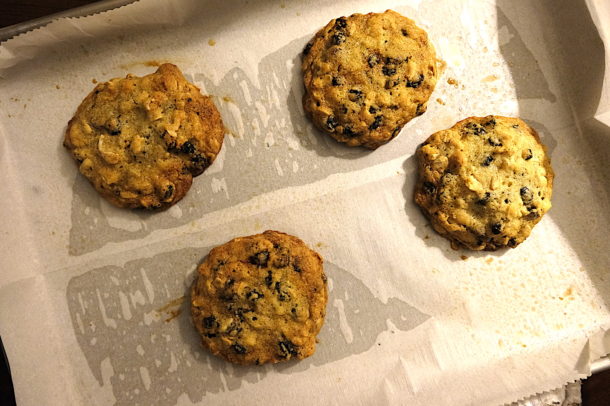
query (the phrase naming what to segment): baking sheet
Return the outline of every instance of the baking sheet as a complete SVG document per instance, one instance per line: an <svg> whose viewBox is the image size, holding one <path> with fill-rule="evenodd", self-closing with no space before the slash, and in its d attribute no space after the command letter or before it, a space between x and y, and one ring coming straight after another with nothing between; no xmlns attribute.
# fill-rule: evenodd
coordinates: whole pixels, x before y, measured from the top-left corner
<svg viewBox="0 0 610 406"><path fill-rule="evenodd" d="M280 2L149 1L86 18L60 20L0 45L0 96L1 168L5 175L0 198L5 235L1 249L0 330L11 362L19 404L103 404L228 402L324 403L501 404L587 376L591 361L609 351L610 288L607 282L610 246L604 234L609 225L608 130L599 119L605 90L603 41L585 2L468 1ZM78 172L61 145L65 125L96 80L149 72L161 61L175 62L189 79L213 96L230 131L217 162L197 179L187 197L167 212L153 214L121 211L103 203ZM331 284L328 317L316 355L302 363L252 368L231 367L202 351L181 300L195 268L210 248L238 235L252 234L270 228L297 234L323 255ZM520 248L492 254L454 251L432 231L411 201L414 173L413 151L428 135L467 116L490 114L520 115L542 133L557 174L552 209ZM356 12L383 11L390 7L424 25L446 66L426 114L410 123L393 143L374 152L342 147L315 131L301 112L300 51L309 38L331 18ZM572 80L584 67L588 81ZM568 36L565 26L575 26Z"/></svg>

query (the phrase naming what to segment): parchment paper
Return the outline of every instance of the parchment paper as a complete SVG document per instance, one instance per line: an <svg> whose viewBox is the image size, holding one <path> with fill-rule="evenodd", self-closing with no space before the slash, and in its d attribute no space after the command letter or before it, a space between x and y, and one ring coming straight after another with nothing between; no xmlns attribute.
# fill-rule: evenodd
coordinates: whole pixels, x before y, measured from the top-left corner
<svg viewBox="0 0 610 406"><path fill-rule="evenodd" d="M0 290L0 331L11 365L19 405L62 404L326 404L499 405L588 376L591 361L610 351L610 239L609 130L603 120L608 111L604 45L609 21L599 17L600 1L453 0L361 1L240 1L146 0L115 10L79 19L63 19L0 44L0 219L2 226ZM61 145L66 124L94 83L129 74L147 74L163 61L175 62L190 80L215 98L229 132L218 160L195 181L189 194L173 208L160 214L117 210L98 197ZM315 355L299 363L249 368L231 366L203 351L189 317L188 301L182 302L196 267L211 248L237 236L260 232L272 228L299 236L324 256L330 291L328 314ZM490 253L451 250L447 241L435 234L412 201L415 147L431 134L471 115L519 115L538 130L549 149L556 174L552 209L519 248ZM426 113L408 124L395 140L373 152L343 147L316 131L303 115L300 52L310 37L332 18L357 12L383 11L389 7L415 20L427 30L445 66Z"/></svg>

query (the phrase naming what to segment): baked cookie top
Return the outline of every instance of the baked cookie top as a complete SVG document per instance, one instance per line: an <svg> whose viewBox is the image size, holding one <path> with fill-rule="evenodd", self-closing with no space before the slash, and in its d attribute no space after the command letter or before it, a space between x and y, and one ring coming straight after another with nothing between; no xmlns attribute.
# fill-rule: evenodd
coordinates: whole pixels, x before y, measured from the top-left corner
<svg viewBox="0 0 610 406"><path fill-rule="evenodd" d="M302 359L314 354L317 335L323 325L327 299L326 279L321 257L309 248L298 238L276 231L266 231L261 234L235 239L211 250L204 262L198 267L198 276L191 289L191 311L194 324L202 337L203 345L216 355L236 364L256 364L275 363L291 359Z"/></svg>
<svg viewBox="0 0 610 406"><path fill-rule="evenodd" d="M396 136L407 122L426 111L427 103L437 81L437 61L433 46L429 43L427 33L411 20L389 9L385 13L354 14L349 17L340 17L329 22L306 46L303 52L302 68L304 77L305 93L303 99L304 109L311 117L316 126L337 140L351 146L363 146L374 149L386 143Z"/></svg>
<svg viewBox="0 0 610 406"><path fill-rule="evenodd" d="M169 207L181 199L191 187L193 177L201 174L214 160L221 148L224 136L224 129L220 114L210 98L202 95L199 89L187 81L177 67L171 64L162 64L155 73L140 77L131 75L101 83L85 98L68 124L63 144L78 162L80 171L103 197L118 207L154 209Z"/></svg>
<svg viewBox="0 0 610 406"><path fill-rule="evenodd" d="M459 122L449 129L432 134L417 150L419 176L415 189L415 201L430 220L435 230L453 242L474 250L494 250L504 247L515 247L528 237L532 229L551 207L552 184L554 175L545 148L536 132L520 119L496 116L471 117Z"/></svg>

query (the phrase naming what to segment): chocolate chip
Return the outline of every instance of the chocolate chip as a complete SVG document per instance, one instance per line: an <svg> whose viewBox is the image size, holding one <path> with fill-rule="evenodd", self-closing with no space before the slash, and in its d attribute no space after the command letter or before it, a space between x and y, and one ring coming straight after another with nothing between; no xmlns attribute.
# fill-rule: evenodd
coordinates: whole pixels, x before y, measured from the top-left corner
<svg viewBox="0 0 610 406"><path fill-rule="evenodd" d="M174 190L174 186L170 184L169 186L168 184L164 192L163 197L164 200L169 199L173 194Z"/></svg>
<svg viewBox="0 0 610 406"><path fill-rule="evenodd" d="M235 344L231 346L231 347L236 354L242 355L246 353L247 352L246 348L238 343Z"/></svg>
<svg viewBox="0 0 610 406"><path fill-rule="evenodd" d="M264 267L268 265L267 264L269 257L269 253L267 250L263 250L249 257L249 262L254 265L256 265L260 267Z"/></svg>
<svg viewBox="0 0 610 406"><path fill-rule="evenodd" d="M490 192L486 192L483 198L477 200L475 203L479 205L486 205L489 201L491 195Z"/></svg>
<svg viewBox="0 0 610 406"><path fill-rule="evenodd" d="M301 273L302 271L301 266L300 268L299 262L297 258L294 259L292 266L294 271L298 273Z"/></svg>
<svg viewBox="0 0 610 406"><path fill-rule="evenodd" d="M515 247L517 244L517 242L515 238L510 238L508 242L508 246L511 247Z"/></svg>
<svg viewBox="0 0 610 406"><path fill-rule="evenodd" d="M338 123L333 115L329 116L326 122L326 128L331 131L334 131Z"/></svg>
<svg viewBox="0 0 610 406"><path fill-rule="evenodd" d="M379 63L379 59L377 55L373 54L368 57L367 62L369 66L370 67L372 68L373 67Z"/></svg>
<svg viewBox="0 0 610 406"><path fill-rule="evenodd" d="M471 132L475 135L479 135L487 133L487 132L485 129L485 128L478 124L474 123L468 123L465 127Z"/></svg>
<svg viewBox="0 0 610 406"><path fill-rule="evenodd" d="M517 124L513 125L512 124L512 128L517 129L519 128L519 125Z"/></svg>
<svg viewBox="0 0 610 406"><path fill-rule="evenodd" d="M121 130L119 129L115 130L111 130L110 132L110 135L115 136L120 134L121 132Z"/></svg>
<svg viewBox="0 0 610 406"><path fill-rule="evenodd" d="M333 77L331 82L333 86L340 86L342 84L338 77Z"/></svg>
<svg viewBox="0 0 610 406"><path fill-rule="evenodd" d="M188 141L181 146L180 151L187 154L192 154L195 152L195 148L192 143L191 143Z"/></svg>
<svg viewBox="0 0 610 406"><path fill-rule="evenodd" d="M424 79L424 75L422 74L420 74L418 80L414 81L411 81L407 79L406 86L410 88L419 88L422 83Z"/></svg>
<svg viewBox="0 0 610 406"><path fill-rule="evenodd" d="M528 149L528 155L524 158L526 161L529 160L533 158L533 154L531 149Z"/></svg>
<svg viewBox="0 0 610 406"><path fill-rule="evenodd" d="M268 271L268 273L264 280L267 287L270 288L273 282L273 278L272 273L271 271Z"/></svg>
<svg viewBox="0 0 610 406"><path fill-rule="evenodd" d="M426 112L426 108L424 106L424 104L418 104L415 112L416 116L419 116Z"/></svg>
<svg viewBox="0 0 610 406"><path fill-rule="evenodd" d="M496 123L496 120L493 118L491 118L491 119L484 123L483 125L486 127L495 127Z"/></svg>
<svg viewBox="0 0 610 406"><path fill-rule="evenodd" d="M436 191L436 187L432 182L426 181L422 183L424 184L423 185L424 191L428 194L432 194Z"/></svg>
<svg viewBox="0 0 610 406"><path fill-rule="evenodd" d="M203 324L204 328L209 329L213 328L216 324L216 319L214 315L206 317L203 320Z"/></svg>
<svg viewBox="0 0 610 406"><path fill-rule="evenodd" d="M348 137L354 137L358 136L358 134L354 132L350 126L345 126L343 130L343 135L344 135Z"/></svg>
<svg viewBox="0 0 610 406"><path fill-rule="evenodd" d="M494 161L494 157L490 155L489 157L488 155L482 163L483 166L488 166Z"/></svg>
<svg viewBox="0 0 610 406"><path fill-rule="evenodd" d="M297 346L287 339L284 340L279 342L278 343L279 348L280 352L280 355L284 358L288 358L292 356L298 356L298 346Z"/></svg>
<svg viewBox="0 0 610 406"><path fill-rule="evenodd" d="M208 333L204 335L208 338L213 338L217 337L217 334L213 333Z"/></svg>
<svg viewBox="0 0 610 406"><path fill-rule="evenodd" d="M401 32L403 36L408 36L408 31L405 29L401 29Z"/></svg>
<svg viewBox="0 0 610 406"><path fill-rule="evenodd" d="M278 299L281 301L286 301L290 299L290 295L286 292L281 290L282 286L282 283L278 281L276 281L274 286L274 290L278 295Z"/></svg>
<svg viewBox="0 0 610 406"><path fill-rule="evenodd" d="M530 204L533 200L533 194L529 189L528 187L522 187L520 190L520 195L522 200L525 205Z"/></svg>
<svg viewBox="0 0 610 406"><path fill-rule="evenodd" d="M381 125L383 116L379 115L380 116L376 116L373 123L368 126L369 130L374 130L378 128Z"/></svg>
<svg viewBox="0 0 610 406"><path fill-rule="evenodd" d="M264 294L257 291L258 290L253 289L246 294L246 299L250 300L255 301L259 299L264 297Z"/></svg>
<svg viewBox="0 0 610 406"><path fill-rule="evenodd" d="M382 73L387 76L392 76L396 74L396 68L392 67L384 66L382 69Z"/></svg>
<svg viewBox="0 0 610 406"><path fill-rule="evenodd" d="M488 142L490 145L495 147L499 147L503 146L502 142L495 138L490 138L492 137L488 138Z"/></svg>
<svg viewBox="0 0 610 406"><path fill-rule="evenodd" d="M369 108L369 113L371 114L375 114L378 110L377 108L371 105Z"/></svg>
<svg viewBox="0 0 610 406"><path fill-rule="evenodd" d="M354 102L360 101L362 99L363 95L362 91L355 89L351 89L348 91L349 95L348 96L351 101Z"/></svg>
<svg viewBox="0 0 610 406"><path fill-rule="evenodd" d="M303 55L308 55L314 43L310 42L308 43L307 43L303 50Z"/></svg>
<svg viewBox="0 0 610 406"><path fill-rule="evenodd" d="M345 42L345 34L342 32L338 32L334 34L333 34L331 38L331 41L333 45L339 45L344 42Z"/></svg>
<svg viewBox="0 0 610 406"><path fill-rule="evenodd" d="M399 127L396 127L393 131L391 135L391 139L395 138L399 133L401 129L401 126L397 126Z"/></svg>
<svg viewBox="0 0 610 406"><path fill-rule="evenodd" d="M335 20L335 29L345 29L347 26L347 22L345 17L340 17Z"/></svg>
<svg viewBox="0 0 610 406"><path fill-rule="evenodd" d="M500 234L502 229L502 225L499 223L494 223L493 225L492 223L491 229L492 233L498 235L496 234Z"/></svg>

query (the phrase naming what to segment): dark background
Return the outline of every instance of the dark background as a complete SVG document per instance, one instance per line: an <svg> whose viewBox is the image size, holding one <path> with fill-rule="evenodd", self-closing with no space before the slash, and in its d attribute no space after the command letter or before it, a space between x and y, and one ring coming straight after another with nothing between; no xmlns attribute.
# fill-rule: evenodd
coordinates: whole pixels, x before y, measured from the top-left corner
<svg viewBox="0 0 610 406"><path fill-rule="evenodd" d="M96 1L85 0L0 0L0 28L37 18L62 11L72 8L94 3ZM606 406L610 405L610 369L594 376L583 382L582 390L583 406ZM2 367L0 369L0 403L5 404L3 400L8 399L7 391L9 387L7 378L3 373Z"/></svg>

